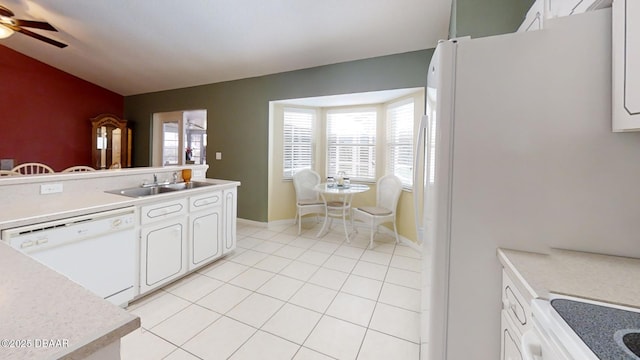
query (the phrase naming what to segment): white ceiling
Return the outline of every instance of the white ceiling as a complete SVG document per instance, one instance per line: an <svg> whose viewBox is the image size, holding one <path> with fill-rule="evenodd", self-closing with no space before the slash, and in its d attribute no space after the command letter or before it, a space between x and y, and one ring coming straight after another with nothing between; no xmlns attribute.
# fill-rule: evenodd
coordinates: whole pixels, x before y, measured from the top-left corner
<svg viewBox="0 0 640 360"><path fill-rule="evenodd" d="M122 95L130 95L225 81L391 54L433 48L439 39L447 38L451 0L144 0L0 0L1 4L12 10L18 19L49 21L60 32L34 31L70 45L63 50L20 34L0 41L3 45Z"/></svg>

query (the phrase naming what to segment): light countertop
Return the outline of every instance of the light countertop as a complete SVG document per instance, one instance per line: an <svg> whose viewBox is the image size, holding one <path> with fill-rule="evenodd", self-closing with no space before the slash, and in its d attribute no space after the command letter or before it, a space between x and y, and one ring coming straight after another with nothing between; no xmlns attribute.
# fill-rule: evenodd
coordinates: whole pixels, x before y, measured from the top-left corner
<svg viewBox="0 0 640 360"><path fill-rule="evenodd" d="M211 179L204 179L199 181L214 182L216 185L160 194L138 198L133 198L116 194L107 193L103 190L73 191L64 191L63 193L39 196L21 196L19 200L11 201L11 206L0 207L0 230L8 228L43 222L92 213L111 210L135 205L193 195L203 192L239 186L240 182L234 181Z"/></svg>
<svg viewBox="0 0 640 360"><path fill-rule="evenodd" d="M535 297L548 299L549 293L553 293L572 296L626 306L640 308L640 259L589 253L556 249L552 249L548 254L541 254L505 249L498 249L498 257L505 268L525 283L529 287L527 291Z"/></svg>
<svg viewBox="0 0 640 360"><path fill-rule="evenodd" d="M99 349L112 343L140 326L140 319L133 315L99 297L67 278L3 243L0 243L0 261L3 271L0 281L0 341L0 359L79 359L87 356ZM43 340L60 341L59 346L45 347ZM13 343L24 347L7 347L6 340L17 340L23 343Z"/></svg>

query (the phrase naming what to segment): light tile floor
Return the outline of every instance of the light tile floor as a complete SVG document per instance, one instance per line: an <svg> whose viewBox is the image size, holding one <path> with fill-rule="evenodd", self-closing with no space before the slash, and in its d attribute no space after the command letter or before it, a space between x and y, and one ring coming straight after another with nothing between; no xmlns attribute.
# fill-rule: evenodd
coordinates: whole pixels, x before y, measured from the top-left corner
<svg viewBox="0 0 640 360"><path fill-rule="evenodd" d="M363 230L348 244L338 231L333 231L320 239L315 236L319 228L315 223L307 224L301 235L297 236L297 226L281 225L267 228L237 223L238 247L233 253L164 288L131 304L127 310L141 317L142 327L123 338L121 348L122 360L159 359L183 360L204 359L317 360L328 359L415 360L419 359L420 254L408 246L396 245L392 237L382 234L376 235L374 249L368 250L368 231Z"/></svg>

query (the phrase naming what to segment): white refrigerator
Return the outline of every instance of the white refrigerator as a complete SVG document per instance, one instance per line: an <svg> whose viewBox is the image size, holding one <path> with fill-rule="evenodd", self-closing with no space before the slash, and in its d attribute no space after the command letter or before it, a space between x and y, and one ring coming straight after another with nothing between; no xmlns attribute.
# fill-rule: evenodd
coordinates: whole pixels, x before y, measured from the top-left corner
<svg viewBox="0 0 640 360"><path fill-rule="evenodd" d="M640 257L640 187L640 134L616 134L611 132L611 15L610 8L547 21L544 30L482 38L439 42L428 70L427 109L417 140L415 191L419 240L423 247L423 297L421 323L421 358L431 360L499 360L500 352L501 267L495 253L498 247L545 253L551 247Z"/></svg>

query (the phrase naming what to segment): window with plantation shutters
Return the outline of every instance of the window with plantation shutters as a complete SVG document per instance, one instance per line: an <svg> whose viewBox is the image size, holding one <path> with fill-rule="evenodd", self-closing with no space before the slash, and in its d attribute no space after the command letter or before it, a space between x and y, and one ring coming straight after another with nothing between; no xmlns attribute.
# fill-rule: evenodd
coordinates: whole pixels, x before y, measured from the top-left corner
<svg viewBox="0 0 640 360"><path fill-rule="evenodd" d="M302 169L312 168L313 164L313 125L315 118L315 111L307 109L284 108L283 136L283 174L284 178L291 178L294 173Z"/></svg>
<svg viewBox="0 0 640 360"><path fill-rule="evenodd" d="M387 153L386 162L386 173L395 175L401 180L404 187L408 188L412 187L413 175L413 137L414 119L415 115L414 110L414 99L410 99L390 104L387 108L386 131L386 149Z"/></svg>
<svg viewBox="0 0 640 360"><path fill-rule="evenodd" d="M361 109L327 111L326 127L327 153L327 176L334 176L340 171L344 171L347 177L357 180L375 181L376 177L375 169L376 155L376 131L377 113L375 108Z"/></svg>

